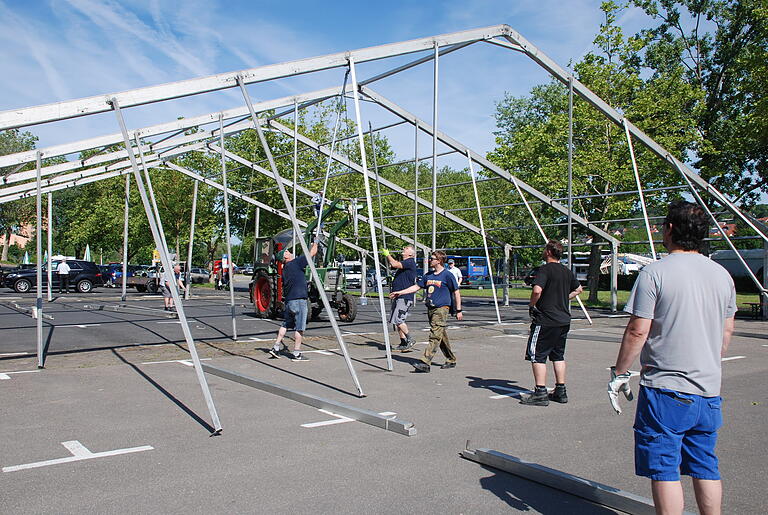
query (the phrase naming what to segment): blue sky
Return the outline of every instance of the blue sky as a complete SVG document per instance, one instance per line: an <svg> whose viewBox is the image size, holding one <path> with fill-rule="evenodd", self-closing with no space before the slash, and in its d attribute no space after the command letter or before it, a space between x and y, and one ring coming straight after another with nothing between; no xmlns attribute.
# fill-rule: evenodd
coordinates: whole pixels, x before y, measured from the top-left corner
<svg viewBox="0 0 768 515"><path fill-rule="evenodd" d="M504 23L508 24L564 67L587 52L602 20L599 0L471 0L435 2L355 2L179 0L38 0L34 1L0 0L0 52L4 79L0 80L0 111L106 93L427 36ZM439 128L483 153L493 148L494 104L507 92L522 95L534 85L549 80L547 75L526 58L502 48L479 44L441 59L440 108ZM240 105L237 92L210 94L127 111L128 127L139 127ZM431 120L431 64L376 84L374 88L427 120ZM117 131L113 114L108 114L29 128L40 137L40 147ZM336 70L250 88L255 99L267 99L341 84L344 71ZM413 155L412 134L396 130L387 134L403 157ZM625 11L619 23L631 34L647 21L637 9ZM363 109L364 122L385 123L393 118L367 105ZM360 79L403 61L360 65ZM426 154L429 142L424 138L422 148Z"/></svg>

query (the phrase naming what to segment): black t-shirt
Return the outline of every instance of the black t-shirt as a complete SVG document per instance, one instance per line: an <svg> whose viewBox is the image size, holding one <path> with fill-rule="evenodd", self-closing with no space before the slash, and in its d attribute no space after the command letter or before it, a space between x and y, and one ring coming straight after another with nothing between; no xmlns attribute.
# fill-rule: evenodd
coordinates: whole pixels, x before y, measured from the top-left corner
<svg viewBox="0 0 768 515"><path fill-rule="evenodd" d="M414 285L417 277L417 266L414 258L409 258L402 261L403 267L396 272L390 288L391 292L402 290ZM415 297L415 293L411 293L400 296L405 300L413 301Z"/></svg>
<svg viewBox="0 0 768 515"><path fill-rule="evenodd" d="M541 266L533 282L534 286L539 285L543 290L541 296L536 304L541 314L537 316L534 322L539 325L546 326L562 326L569 325L571 318L568 306L568 295L579 287L579 283L568 268L559 263L551 262Z"/></svg>
<svg viewBox="0 0 768 515"><path fill-rule="evenodd" d="M282 274L283 280L283 295L286 302L290 300L301 299L308 299L308 294L307 283L305 275L305 268L308 264L307 258L302 254L284 265Z"/></svg>

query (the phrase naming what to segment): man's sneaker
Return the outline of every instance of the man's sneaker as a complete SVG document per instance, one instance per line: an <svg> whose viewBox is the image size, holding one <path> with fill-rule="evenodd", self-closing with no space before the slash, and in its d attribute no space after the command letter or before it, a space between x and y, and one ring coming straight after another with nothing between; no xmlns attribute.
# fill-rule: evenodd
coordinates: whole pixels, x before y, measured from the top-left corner
<svg viewBox="0 0 768 515"><path fill-rule="evenodd" d="M548 396L549 400L560 403L567 403L568 399L565 386L556 386L553 392L549 393Z"/></svg>
<svg viewBox="0 0 768 515"><path fill-rule="evenodd" d="M414 372L421 373L429 373L431 368L430 365L427 364L421 361L417 361L413 363L412 364L414 368Z"/></svg>
<svg viewBox="0 0 768 515"><path fill-rule="evenodd" d="M293 354L291 356L291 360L294 361L309 361L309 358L304 355L301 353L297 354L299 355Z"/></svg>
<svg viewBox="0 0 768 515"><path fill-rule="evenodd" d="M532 394L526 395L521 396L521 400L520 403L525 405L540 406L549 406L549 399L547 390L545 389L542 390L536 389Z"/></svg>
<svg viewBox="0 0 768 515"><path fill-rule="evenodd" d="M396 351L405 352L409 349L409 348L406 343L402 343L396 347L395 348Z"/></svg>
<svg viewBox="0 0 768 515"><path fill-rule="evenodd" d="M404 348L400 348L404 346L403 345L402 343L400 347L397 348L402 352L409 352L413 347L416 343L416 340L409 335L406 339L405 341Z"/></svg>
<svg viewBox="0 0 768 515"><path fill-rule="evenodd" d="M442 366L441 364L441 369L446 369L455 368L456 366L456 362L445 362Z"/></svg>
<svg viewBox="0 0 768 515"><path fill-rule="evenodd" d="M269 353L272 359L279 359L280 357L281 352L283 352L283 348L277 350L273 347L274 348L270 348Z"/></svg>

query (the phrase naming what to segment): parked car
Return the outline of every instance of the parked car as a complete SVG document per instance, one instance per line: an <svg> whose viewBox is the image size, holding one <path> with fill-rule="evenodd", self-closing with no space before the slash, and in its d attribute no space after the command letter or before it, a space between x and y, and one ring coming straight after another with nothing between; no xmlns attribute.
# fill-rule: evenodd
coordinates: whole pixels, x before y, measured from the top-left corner
<svg viewBox="0 0 768 515"><path fill-rule="evenodd" d="M210 273L207 269L203 268L191 268L190 273L190 279L193 284L208 283L210 278Z"/></svg>
<svg viewBox="0 0 768 515"><path fill-rule="evenodd" d="M254 272L254 268L252 264L246 264L239 268L239 273L246 275L252 276Z"/></svg>
<svg viewBox="0 0 768 515"><path fill-rule="evenodd" d="M376 280L375 274L375 270L372 268L368 268L366 271L366 283L369 288L373 288ZM388 285L390 278L382 271L381 276L382 282L384 286Z"/></svg>
<svg viewBox="0 0 768 515"><path fill-rule="evenodd" d="M98 265L103 271L105 286L114 287L120 287L122 282L123 268L122 263L111 263L107 265ZM140 265L127 264L127 276L128 278L132 277L142 270Z"/></svg>
<svg viewBox="0 0 768 515"><path fill-rule="evenodd" d="M94 262L81 260L66 260L70 268L69 284L79 293L88 293L95 287L104 286L104 276L98 266ZM12 289L19 293L26 293L33 289L36 284L36 269L18 269L5 275L4 286ZM58 274L55 273L55 269L58 265L58 261L53 261L54 272L52 275L52 288L58 288L59 284ZM42 267L43 272L42 281L43 285L47 287L47 264Z"/></svg>

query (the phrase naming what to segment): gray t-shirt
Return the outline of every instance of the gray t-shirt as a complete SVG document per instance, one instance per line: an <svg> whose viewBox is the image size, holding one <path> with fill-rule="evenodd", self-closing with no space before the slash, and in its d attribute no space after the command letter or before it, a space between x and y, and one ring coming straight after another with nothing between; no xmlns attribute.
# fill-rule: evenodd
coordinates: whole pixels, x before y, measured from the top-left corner
<svg viewBox="0 0 768 515"><path fill-rule="evenodd" d="M648 337L640 356L642 368L640 383L648 387L661 388L708 397L719 396L721 383L721 352L725 319L733 316L736 311L735 290L733 280L725 269L705 256L697 253L674 253L643 268L632 290L624 311L639 317L653 320Z"/></svg>

